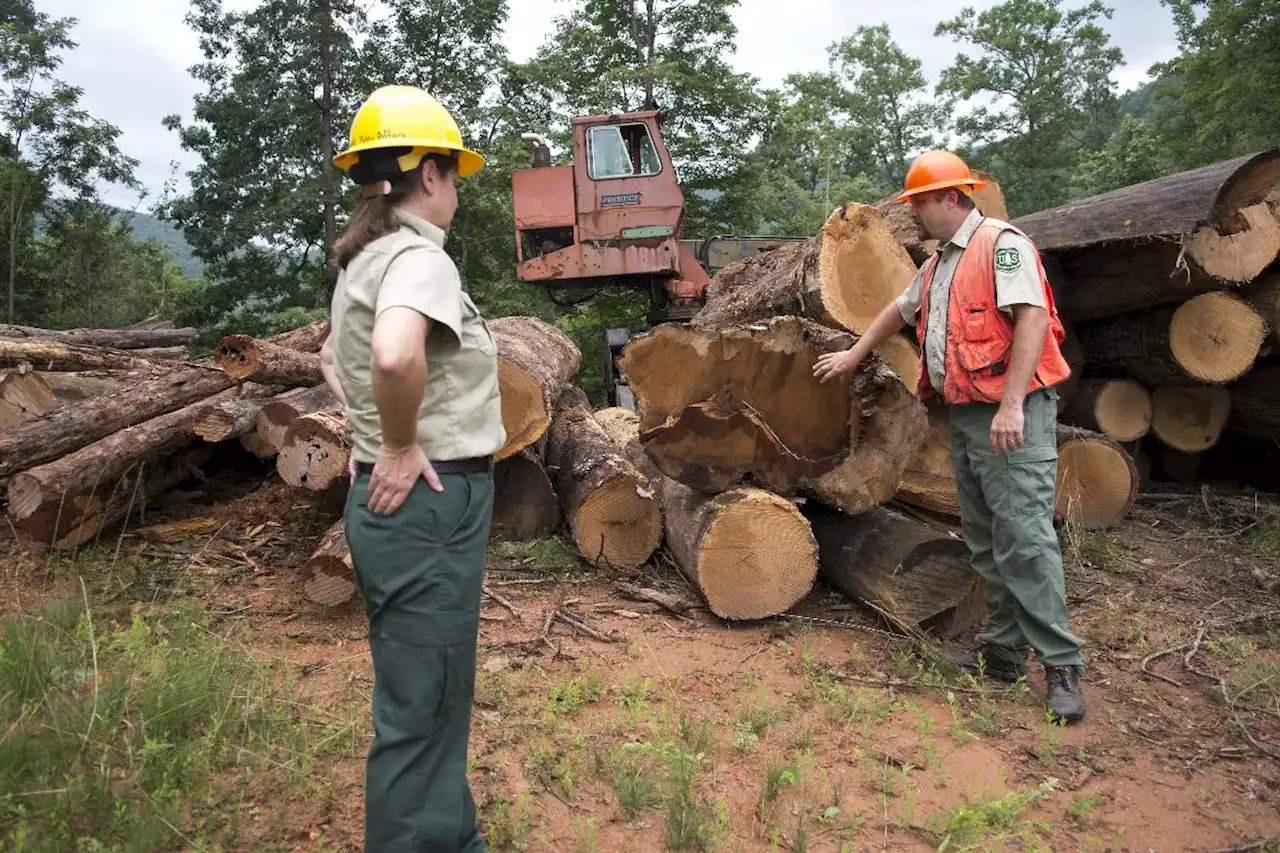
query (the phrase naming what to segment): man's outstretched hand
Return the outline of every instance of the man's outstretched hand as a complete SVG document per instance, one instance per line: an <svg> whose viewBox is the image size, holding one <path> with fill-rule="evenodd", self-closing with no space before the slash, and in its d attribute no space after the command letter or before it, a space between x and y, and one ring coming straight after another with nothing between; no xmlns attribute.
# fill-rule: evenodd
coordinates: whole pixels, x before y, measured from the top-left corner
<svg viewBox="0 0 1280 853"><path fill-rule="evenodd" d="M832 379L852 373L857 367L861 360L852 349L843 351L823 354L818 358L813 371L814 376L824 383Z"/></svg>

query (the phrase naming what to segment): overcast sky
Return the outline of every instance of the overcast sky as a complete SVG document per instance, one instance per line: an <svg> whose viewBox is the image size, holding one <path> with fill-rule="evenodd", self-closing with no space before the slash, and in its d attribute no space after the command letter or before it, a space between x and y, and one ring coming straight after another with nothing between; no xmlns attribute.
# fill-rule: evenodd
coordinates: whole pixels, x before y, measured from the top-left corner
<svg viewBox="0 0 1280 853"><path fill-rule="evenodd" d="M84 89L83 104L92 114L122 128L121 149L140 160L140 177L151 195L141 206L149 209L170 175L170 161L178 161L178 190L188 187L183 173L197 164L195 158L179 146L175 134L161 127L161 118L173 112L188 118L198 87L186 70L202 59L196 37L182 21L189 4L181 0L36 0L37 9L55 16L73 16L80 21L71 35L80 47L65 57L61 78ZM951 0L916 0L895 2L856 0L742 0L733 16L739 31L734 66L759 78L763 85L778 85L787 73L824 69L828 43L851 33L856 26L886 23L907 53L920 58L931 84L957 53L954 41L932 36L937 21L953 16L965 4ZM1109 0L1115 16L1104 24L1124 54L1126 64L1115 74L1122 91L1144 80L1151 64L1171 57L1177 50L1170 14L1157 0ZM571 7L568 0L510 0L511 11L504 40L515 60L529 57L552 30L552 19ZM132 208L137 198L117 190L107 193L109 201ZM257 0L223 0L230 8L251 8ZM996 0L970 0L980 10ZM1071 7L1084 0L1068 0Z"/></svg>

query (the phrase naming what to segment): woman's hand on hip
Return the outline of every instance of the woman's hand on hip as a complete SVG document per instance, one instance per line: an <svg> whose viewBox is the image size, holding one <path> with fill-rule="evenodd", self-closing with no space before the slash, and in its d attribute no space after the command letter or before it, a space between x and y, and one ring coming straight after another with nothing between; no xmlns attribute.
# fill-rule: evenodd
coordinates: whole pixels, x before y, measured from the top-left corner
<svg viewBox="0 0 1280 853"><path fill-rule="evenodd" d="M421 447L415 444L405 448L389 448L384 444L379 450L370 479L369 492L369 508L379 514L390 515L398 510L420 477L425 478L432 489L438 492L443 491L443 486Z"/></svg>

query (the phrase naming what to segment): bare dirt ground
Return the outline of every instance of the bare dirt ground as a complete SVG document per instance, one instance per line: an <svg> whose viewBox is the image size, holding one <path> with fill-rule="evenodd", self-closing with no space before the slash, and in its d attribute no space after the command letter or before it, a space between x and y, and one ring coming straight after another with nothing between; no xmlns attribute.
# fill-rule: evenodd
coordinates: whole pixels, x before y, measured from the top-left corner
<svg viewBox="0 0 1280 853"><path fill-rule="evenodd" d="M677 602L690 591L662 554L641 574L625 577L584 567L557 541L493 545L483 617L471 752L471 781L493 849L544 851L924 851L928 850L1165 851L1263 850L1261 838L1280 838L1280 522L1250 499L1190 493L1141 502L1122 528L1104 533L1063 532L1073 630L1086 639L1088 717L1066 728L1045 721L1042 671L1033 664L1030 684L999 688L961 678L837 594L821 586L786 619L735 626ZM236 802L238 828L227 850L361 851L362 777L372 679L359 601L325 612L303 601L299 570L340 507L341 495L303 495L263 471L227 472L185 504L163 508L147 522L205 514L220 519L217 534L163 545L129 533L73 558L8 554L2 617L30 611L40 599L79 593L82 576L91 599L116 621L198 597L218 631L250 655L275 666L293 698L345 723L349 747L306 762L306 788L252 786ZM681 612L635 598L634 585L670 594Z"/></svg>

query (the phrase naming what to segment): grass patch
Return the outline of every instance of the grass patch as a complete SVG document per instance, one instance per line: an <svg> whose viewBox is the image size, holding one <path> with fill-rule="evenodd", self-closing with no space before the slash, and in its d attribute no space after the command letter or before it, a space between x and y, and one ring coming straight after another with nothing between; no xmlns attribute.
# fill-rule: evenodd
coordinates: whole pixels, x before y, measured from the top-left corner
<svg viewBox="0 0 1280 853"><path fill-rule="evenodd" d="M489 541L486 558L489 563L535 570L554 575L569 573L582 569L582 564L575 549L559 536L525 541L508 541L494 538Z"/></svg>
<svg viewBox="0 0 1280 853"><path fill-rule="evenodd" d="M979 849L978 841L1002 841L1018 838L1025 844L1036 839L1037 826L1019 818L1026 809L1045 798L1056 786L1056 780L1049 780L1030 791L1013 793L1001 799L985 799L976 803L959 805L946 809L930 818L926 825L927 831L940 844L939 849L951 851Z"/></svg>
<svg viewBox="0 0 1280 853"><path fill-rule="evenodd" d="M112 625L103 612L87 610L82 601L52 603L39 613L12 618L0 630L0 718L9 722L0 734L0 850L43 851L98 850L128 853L166 849L217 849L231 846L240 835L241 822L258 809L274 809L277 820L285 817L288 795L328 797L327 775L313 770L317 759L355 755L366 737L358 717L343 721L297 701L289 680L243 653L232 639L210 632L207 615L197 606L175 606L162 614L134 613L127 625Z"/></svg>

